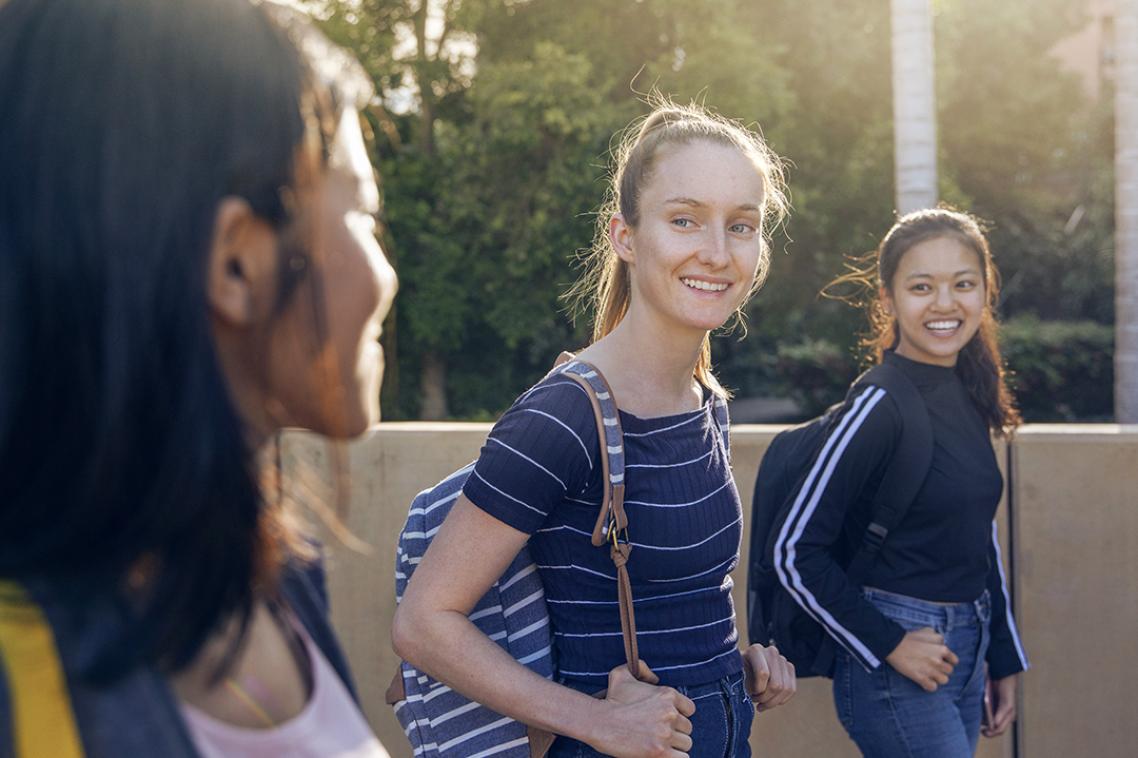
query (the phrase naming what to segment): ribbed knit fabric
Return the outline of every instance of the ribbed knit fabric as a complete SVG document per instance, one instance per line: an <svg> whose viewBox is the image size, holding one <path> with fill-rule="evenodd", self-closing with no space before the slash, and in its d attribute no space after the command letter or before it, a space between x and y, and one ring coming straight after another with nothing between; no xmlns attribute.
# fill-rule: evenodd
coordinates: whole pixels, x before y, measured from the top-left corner
<svg viewBox="0 0 1138 758"><path fill-rule="evenodd" d="M628 566L634 594L640 656L668 685L692 685L711 681L741 670L729 573L737 564L742 528L741 504L730 472L726 423L721 431L714 410L723 400L710 396L698 411L647 420L621 412L625 446L625 499L633 548ZM511 526L533 535L528 546L542 576L553 629L555 659L560 680L584 690L603 688L608 671L624 661L613 564L605 547L593 547L590 541L602 494L600 452L594 417L585 391L569 379L554 374L524 394L494 427L463 492L477 506Z"/></svg>

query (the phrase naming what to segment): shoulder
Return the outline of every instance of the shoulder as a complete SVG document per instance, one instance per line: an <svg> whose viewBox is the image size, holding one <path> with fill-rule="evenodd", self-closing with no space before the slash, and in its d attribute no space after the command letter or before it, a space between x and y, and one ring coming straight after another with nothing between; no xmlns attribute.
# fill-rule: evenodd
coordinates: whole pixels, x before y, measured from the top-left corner
<svg viewBox="0 0 1138 758"><path fill-rule="evenodd" d="M839 444L856 446L861 448L891 450L899 440L904 427L904 421L899 400L895 393L880 384L872 382L857 382L850 390L844 402L834 411L828 436L837 439Z"/></svg>
<svg viewBox="0 0 1138 758"><path fill-rule="evenodd" d="M495 425L490 435L491 439L506 435L540 445L542 441L552 444L562 444L566 435L577 438L586 448L596 448L598 435L596 417L589 392L575 380L560 373L554 373L544 378L520 396Z"/></svg>

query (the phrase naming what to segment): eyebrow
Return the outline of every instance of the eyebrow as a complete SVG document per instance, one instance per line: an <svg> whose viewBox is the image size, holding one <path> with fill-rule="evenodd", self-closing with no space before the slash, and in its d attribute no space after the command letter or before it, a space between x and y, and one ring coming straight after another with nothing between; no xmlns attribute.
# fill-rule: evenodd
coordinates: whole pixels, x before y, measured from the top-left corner
<svg viewBox="0 0 1138 758"><path fill-rule="evenodd" d="M674 204L685 205L697 208L706 207L706 203L700 201L689 197L679 196L665 200L665 204ZM735 211L745 211L760 212L759 206L751 203L746 203L736 207Z"/></svg>
<svg viewBox="0 0 1138 758"><path fill-rule="evenodd" d="M979 275L979 271L976 269L970 268L955 272L953 275L954 278L966 275ZM906 277L906 281L921 278L932 278L932 274L921 272L917 272Z"/></svg>

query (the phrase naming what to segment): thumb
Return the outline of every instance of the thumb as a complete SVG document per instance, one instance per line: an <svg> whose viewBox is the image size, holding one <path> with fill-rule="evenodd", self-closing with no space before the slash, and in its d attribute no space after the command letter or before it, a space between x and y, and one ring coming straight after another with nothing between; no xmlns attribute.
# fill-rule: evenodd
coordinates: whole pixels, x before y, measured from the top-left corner
<svg viewBox="0 0 1138 758"><path fill-rule="evenodd" d="M659 683L659 678L648 666L642 659L638 659L637 662L638 670L639 674L638 679L642 682L655 685Z"/></svg>

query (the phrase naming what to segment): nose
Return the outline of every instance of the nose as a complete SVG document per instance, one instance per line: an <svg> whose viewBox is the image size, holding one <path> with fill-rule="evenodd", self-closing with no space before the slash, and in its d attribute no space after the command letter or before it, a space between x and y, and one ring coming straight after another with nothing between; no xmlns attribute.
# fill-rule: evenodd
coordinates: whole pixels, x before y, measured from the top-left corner
<svg viewBox="0 0 1138 758"><path fill-rule="evenodd" d="M937 286L936 291L935 305L938 309L947 310L952 309L955 304L955 292L953 288L950 284Z"/></svg>
<svg viewBox="0 0 1138 758"><path fill-rule="evenodd" d="M712 226L704 237L697 253L697 259L703 264L712 268L721 268L727 265L730 255L727 244L727 234L725 228Z"/></svg>

